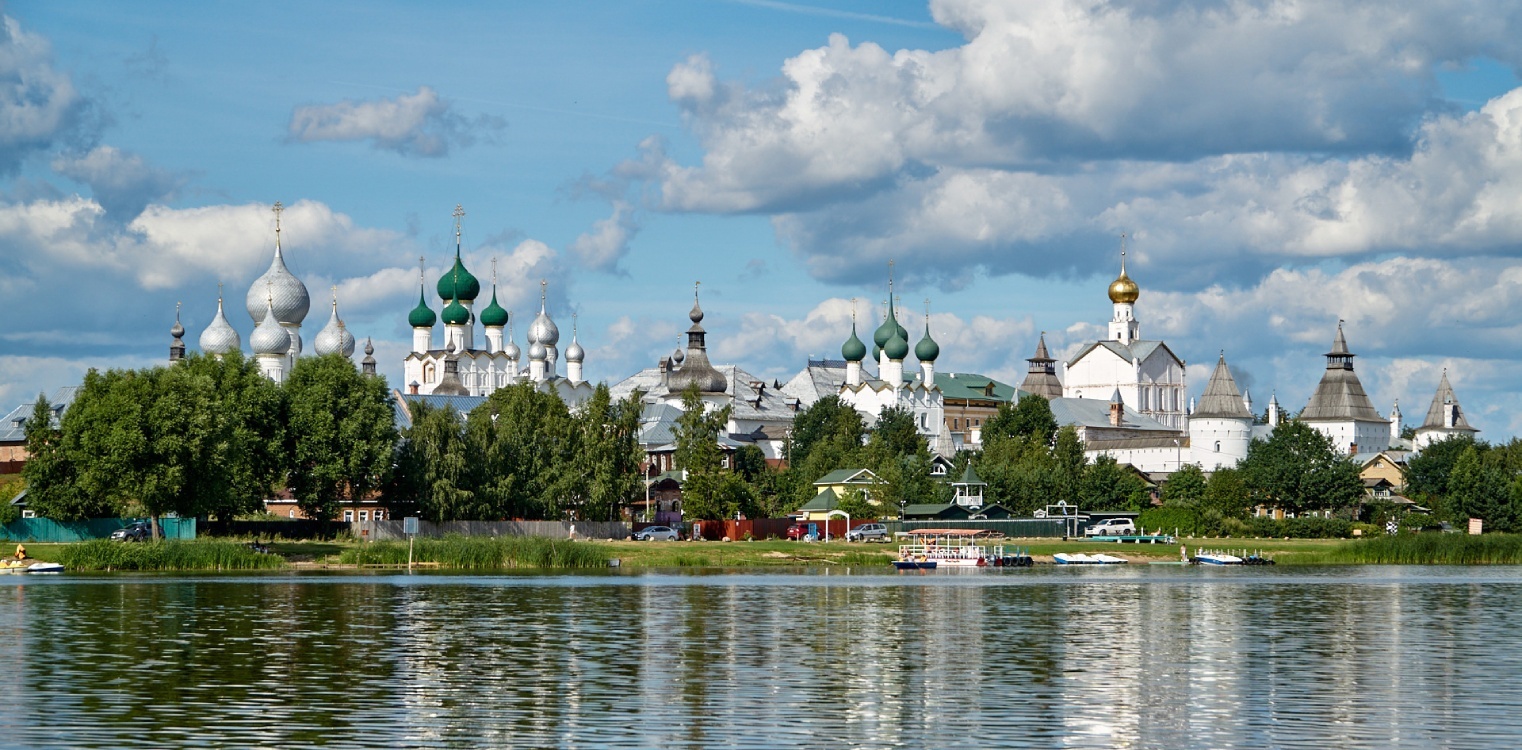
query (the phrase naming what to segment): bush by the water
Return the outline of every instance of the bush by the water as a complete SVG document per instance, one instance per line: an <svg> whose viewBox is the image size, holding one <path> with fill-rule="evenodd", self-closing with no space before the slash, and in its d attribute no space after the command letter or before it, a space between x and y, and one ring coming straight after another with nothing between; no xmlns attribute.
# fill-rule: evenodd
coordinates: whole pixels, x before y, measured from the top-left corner
<svg viewBox="0 0 1522 750"><path fill-rule="evenodd" d="M451 536L440 539L416 539L412 558L414 562L439 564L446 567L469 569L537 568L606 568L612 556L603 546L591 542L535 537L476 537ZM405 565L408 561L408 545L404 542L375 542L344 550L339 558L342 563L365 565Z"/></svg>
<svg viewBox="0 0 1522 750"><path fill-rule="evenodd" d="M56 561L73 571L169 571L270 569L284 566L284 559L277 555L259 553L242 544L224 541L196 540L129 543L99 539L62 547Z"/></svg>
<svg viewBox="0 0 1522 750"><path fill-rule="evenodd" d="M1208 511L1201 513L1185 508L1152 508L1142 512L1138 520L1138 527L1150 530L1160 530L1166 533L1178 532L1187 536L1207 537L1336 539L1351 537L1355 525L1346 519L1313 517L1302 517L1279 519L1256 517L1244 519L1224 517Z"/></svg>
<svg viewBox="0 0 1522 750"><path fill-rule="evenodd" d="M1323 552L1296 554L1293 561L1298 563L1418 564L1522 564L1522 534L1493 534L1475 535L1440 533L1409 533L1350 542Z"/></svg>

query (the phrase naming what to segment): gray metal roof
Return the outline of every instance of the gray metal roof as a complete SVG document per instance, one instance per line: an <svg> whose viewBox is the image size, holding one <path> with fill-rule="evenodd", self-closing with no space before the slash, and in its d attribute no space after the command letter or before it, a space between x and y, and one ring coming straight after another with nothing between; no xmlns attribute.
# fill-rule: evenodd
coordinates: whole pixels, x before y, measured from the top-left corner
<svg viewBox="0 0 1522 750"><path fill-rule="evenodd" d="M1191 413L1190 418L1212 418L1251 419L1253 415L1249 412L1226 363L1222 354L1196 409Z"/></svg>
<svg viewBox="0 0 1522 750"><path fill-rule="evenodd" d="M715 365L715 369L727 379L725 394L732 398L733 418L739 421L770 422L780 425L791 425L795 412L789 402L789 397L771 383L755 376L734 365ZM680 393L673 393L661 383L659 369L647 367L610 387L610 396L616 401L625 398L635 390L644 392L647 398L666 398L679 397Z"/></svg>
<svg viewBox="0 0 1522 750"><path fill-rule="evenodd" d="M1049 401L1052 413L1058 424L1100 428L1113 428L1110 422L1110 404L1107 400L1072 398L1058 398ZM1132 430L1152 430L1174 433L1179 431L1137 412L1128 406L1124 406L1121 427Z"/></svg>
<svg viewBox="0 0 1522 750"><path fill-rule="evenodd" d="M395 425L398 430L405 430L412 426L411 415L406 403L423 403L432 408L438 409L442 408L455 410L463 421L466 415L476 407L487 400L487 396L456 396L429 394L403 394L393 389L393 404Z"/></svg>
<svg viewBox="0 0 1522 750"><path fill-rule="evenodd" d="M1299 418L1303 421L1350 421L1387 422L1373 406L1350 363L1347 367L1329 367Z"/></svg>
<svg viewBox="0 0 1522 750"><path fill-rule="evenodd" d="M1142 340L1138 339L1133 341L1128 345L1114 340L1101 340L1093 342L1087 345L1070 361L1069 366L1075 364L1092 351L1098 348L1103 348L1107 349L1125 361L1144 361L1160 348L1176 362L1182 366L1184 362L1179 358L1162 341Z"/></svg>
<svg viewBox="0 0 1522 750"><path fill-rule="evenodd" d="M25 422L30 417L36 402L35 398L17 406L6 415L0 425L0 443L21 443L25 441ZM82 386L67 386L56 389L48 401L53 410L53 425L57 426L61 417L78 393Z"/></svg>
<svg viewBox="0 0 1522 750"><path fill-rule="evenodd" d="M807 366L782 386L782 392L785 396L798 399L800 408L807 408L826 396L838 395L845 381L846 367L844 360L810 360Z"/></svg>

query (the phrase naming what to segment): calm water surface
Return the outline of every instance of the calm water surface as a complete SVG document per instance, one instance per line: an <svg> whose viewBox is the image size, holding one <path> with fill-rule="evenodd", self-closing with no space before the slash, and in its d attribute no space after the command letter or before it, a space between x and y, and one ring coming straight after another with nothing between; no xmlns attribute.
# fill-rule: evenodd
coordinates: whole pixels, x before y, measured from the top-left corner
<svg viewBox="0 0 1522 750"><path fill-rule="evenodd" d="M1128 569L1047 568L955 574L732 573L563 576L0 576L0 745L7 747L643 747L1522 748L1522 628L1522 568L1376 567L1321 569L1207 569L1133 565Z"/></svg>

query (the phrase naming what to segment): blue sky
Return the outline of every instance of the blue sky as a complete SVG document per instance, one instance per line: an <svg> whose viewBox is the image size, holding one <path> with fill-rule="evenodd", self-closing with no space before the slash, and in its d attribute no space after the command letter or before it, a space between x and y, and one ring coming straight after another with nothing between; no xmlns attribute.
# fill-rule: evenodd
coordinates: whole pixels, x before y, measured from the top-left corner
<svg viewBox="0 0 1522 750"><path fill-rule="evenodd" d="M248 338L242 295L267 264L273 238L268 203L285 201L287 258L314 295L306 340L326 321L327 288L334 283L350 330L375 339L383 371L395 382L410 339L404 317L416 298L416 257L427 256L431 286L452 248L452 208L463 203L466 262L485 281L496 256L505 307L529 309L544 277L563 333L577 312L590 377L616 381L676 346L694 280L701 279L715 359L785 380L809 356L838 356L854 296L867 329L893 257L914 331L929 298L944 369L981 372L1018 383L1038 332L1066 354L1103 332L1120 233L1129 232L1143 337L1162 338L1191 363L1191 390L1198 393L1222 348L1262 406L1270 391L1297 410L1315 386L1338 319L1345 319L1364 382L1382 412L1398 397L1407 420L1421 420L1443 367L1484 435L1497 440L1522 431L1522 329L1512 311L1522 298L1522 91L1517 91L1521 14L1484 3L1087 3L1054 1L757 2L405 3L8 3L0 55L0 287L15 301L0 343L0 398L9 403L76 381L86 367L137 366L163 360L177 300L193 347L225 281L229 320Z"/></svg>

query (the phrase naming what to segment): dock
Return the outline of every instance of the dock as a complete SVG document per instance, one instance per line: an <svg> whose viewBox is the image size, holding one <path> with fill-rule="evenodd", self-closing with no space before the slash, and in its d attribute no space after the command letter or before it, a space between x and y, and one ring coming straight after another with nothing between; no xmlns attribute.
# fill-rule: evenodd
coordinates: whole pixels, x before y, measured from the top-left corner
<svg viewBox="0 0 1522 750"><path fill-rule="evenodd" d="M1164 534L1154 534L1150 535L1105 535L1086 537L1084 541L1103 542L1126 543L1172 544L1176 542L1176 537Z"/></svg>

